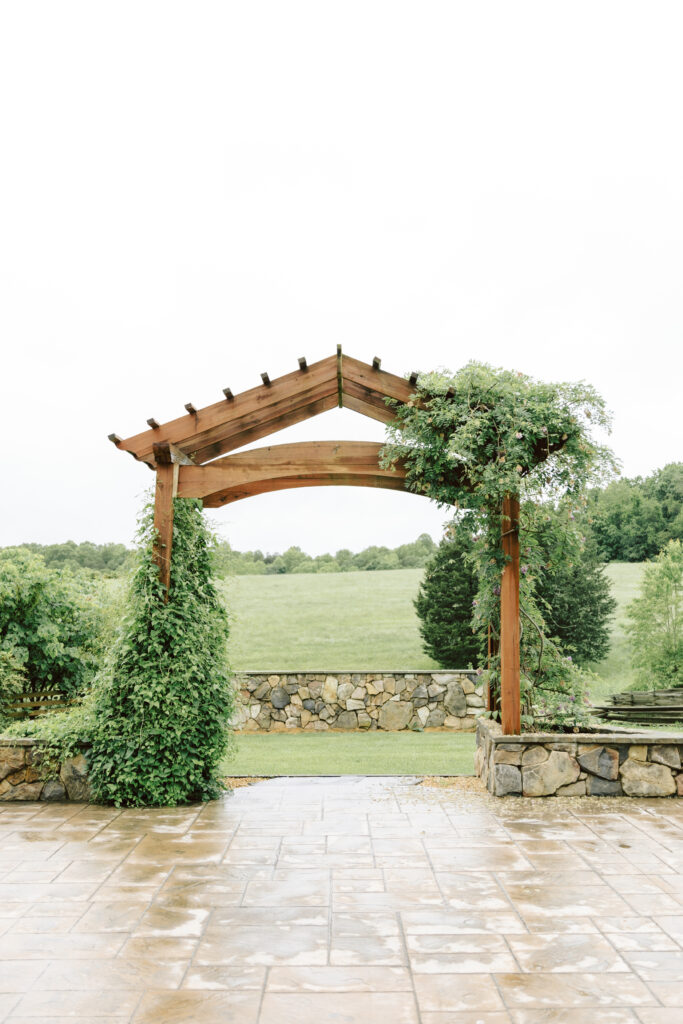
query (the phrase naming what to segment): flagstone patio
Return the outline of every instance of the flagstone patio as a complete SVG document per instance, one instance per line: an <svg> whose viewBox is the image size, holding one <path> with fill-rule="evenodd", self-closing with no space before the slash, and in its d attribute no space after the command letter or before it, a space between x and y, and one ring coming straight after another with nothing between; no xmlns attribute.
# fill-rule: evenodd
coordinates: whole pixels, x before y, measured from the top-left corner
<svg viewBox="0 0 683 1024"><path fill-rule="evenodd" d="M683 1018L683 809L679 800L495 798L482 791L417 786L412 779L279 779L238 790L218 803L181 809L133 811L74 804L4 804L0 808L0 1020L113 1024L226 1024L357 1024L387 1020L394 1024L628 1024L678 1024Z"/></svg>

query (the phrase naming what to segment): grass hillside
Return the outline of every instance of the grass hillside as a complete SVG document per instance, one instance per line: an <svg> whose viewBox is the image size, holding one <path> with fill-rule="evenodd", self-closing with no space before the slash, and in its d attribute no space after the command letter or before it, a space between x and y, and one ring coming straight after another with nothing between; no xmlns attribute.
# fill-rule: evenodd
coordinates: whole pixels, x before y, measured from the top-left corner
<svg viewBox="0 0 683 1024"><path fill-rule="evenodd" d="M436 664L423 653L413 604L423 569L402 570L332 574L233 577L222 584L232 619L231 658L234 669L297 669L308 670L432 668ZM633 681L624 629L626 605L637 595L644 564L612 563L607 570L618 605L612 625L612 651L604 661L592 667L600 679L592 689L593 699L627 688Z"/></svg>
<svg viewBox="0 0 683 1024"><path fill-rule="evenodd" d="M638 594L645 563L612 563L607 566L606 572L612 583L612 592L617 602L617 608L611 624L611 649L607 658L591 667L599 677L599 681L591 687L591 695L594 699L601 699L612 693L624 690L633 684L634 678L630 663L629 651L625 629L626 620L625 611L626 607Z"/></svg>
<svg viewBox="0 0 683 1024"><path fill-rule="evenodd" d="M412 602L417 592L423 570L419 568L371 572L231 577L223 586L232 621L231 662L234 669L274 669L288 670L432 668L436 664L422 652L417 620Z"/></svg>

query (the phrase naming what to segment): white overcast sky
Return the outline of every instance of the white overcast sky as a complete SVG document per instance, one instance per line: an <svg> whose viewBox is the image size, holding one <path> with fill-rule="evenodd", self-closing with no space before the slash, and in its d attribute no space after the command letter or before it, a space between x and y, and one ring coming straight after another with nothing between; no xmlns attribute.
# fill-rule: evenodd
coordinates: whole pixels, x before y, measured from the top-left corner
<svg viewBox="0 0 683 1024"><path fill-rule="evenodd" d="M154 475L106 441L110 431L125 436L181 414L185 401L200 406L259 383L262 370L273 377L332 353L339 342L347 353L400 373L461 365L473 358L554 380L588 379L602 392L616 419L612 442L628 476L683 458L680 445L683 252L683 8L679 2L372 2L85 2L6 0L0 7L0 343L2 347L2 475L0 543L131 540L142 496ZM254 497L215 513L220 532L236 547L277 550L296 543L312 553L381 542L393 546L427 531L438 537L444 515L420 497L370 489L323 488ZM277 435L277 439L382 438L383 426L347 411L334 411Z"/></svg>

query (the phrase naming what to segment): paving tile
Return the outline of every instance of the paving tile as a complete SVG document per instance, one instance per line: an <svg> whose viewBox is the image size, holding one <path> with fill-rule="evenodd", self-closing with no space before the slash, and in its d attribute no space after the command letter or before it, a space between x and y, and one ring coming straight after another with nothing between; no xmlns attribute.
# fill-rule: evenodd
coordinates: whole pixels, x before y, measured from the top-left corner
<svg viewBox="0 0 683 1024"><path fill-rule="evenodd" d="M346 1024L366 1024L373 1020L387 1020L395 1024L419 1024L414 995L410 992L336 992L331 1000L328 994L294 994L270 992L266 991L258 1024L337 1024L342 1021Z"/></svg>
<svg viewBox="0 0 683 1024"><path fill-rule="evenodd" d="M430 974L415 976L415 988L421 1013L428 1011L484 1011L505 1009L493 977L479 974L468 975L464 974Z"/></svg>
<svg viewBox="0 0 683 1024"><path fill-rule="evenodd" d="M585 973L563 974L537 974L522 973L518 974L497 975L495 980L508 1008L520 1007L565 1009L575 1007L602 1007L655 1005L656 1001L647 986L632 974L591 974Z"/></svg>
<svg viewBox="0 0 683 1024"><path fill-rule="evenodd" d="M378 966L328 966L310 968L288 967L274 967L269 970L266 992L314 993L319 992L412 992L412 981L409 970L404 967Z"/></svg>
<svg viewBox="0 0 683 1024"><path fill-rule="evenodd" d="M630 968L627 962L618 954L607 940L598 935L590 934L565 934L539 934L510 936L508 940L509 946L523 972L529 973L628 972Z"/></svg>
<svg viewBox="0 0 683 1024"><path fill-rule="evenodd" d="M261 993L248 991L193 991L185 989L179 992L171 991L154 991L145 993L138 1009L133 1018L134 1024L199 1024L256 1024Z"/></svg>
<svg viewBox="0 0 683 1024"><path fill-rule="evenodd" d="M277 929L272 927L254 928L245 928L238 931L231 929L221 933L210 931L200 941L194 960L194 964L240 964L270 966L279 964L320 966L328 962L328 927L308 926Z"/></svg>
<svg viewBox="0 0 683 1024"><path fill-rule="evenodd" d="M22 997L11 1015L17 1019L24 1019L43 1024L47 1019L72 1020L81 1017L96 1016L107 1021L111 1018L120 1019L122 1015L126 1021L130 1020L130 1016L139 1002L142 992L126 988L118 990L93 989L89 991L31 991Z"/></svg>
<svg viewBox="0 0 683 1024"><path fill-rule="evenodd" d="M448 1012L421 1012L421 1024L512 1024L511 1018L508 1011L483 1012L469 1011L460 1012L456 1011Z"/></svg>

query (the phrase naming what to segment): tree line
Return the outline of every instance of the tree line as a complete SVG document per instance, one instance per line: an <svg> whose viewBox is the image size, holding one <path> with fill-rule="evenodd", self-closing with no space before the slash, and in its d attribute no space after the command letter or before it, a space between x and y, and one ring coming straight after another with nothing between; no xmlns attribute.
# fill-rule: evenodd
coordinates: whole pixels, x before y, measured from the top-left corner
<svg viewBox="0 0 683 1024"><path fill-rule="evenodd" d="M595 555L598 561L642 562L653 558L672 540L683 540L683 463L671 463L646 477L621 478L602 488L588 491L587 520L595 546ZM421 534L416 541L393 548L372 545L357 553L344 549L311 557L296 545L283 552L237 551L226 541L219 541L216 550L216 563L221 573L228 575L257 575L388 570L394 569L424 567L437 547L429 534ZM121 543L96 544L88 541L77 543L71 540L64 543L46 545L28 543L21 546L41 556L49 568L68 566L113 575L119 574L131 564L133 552Z"/></svg>

